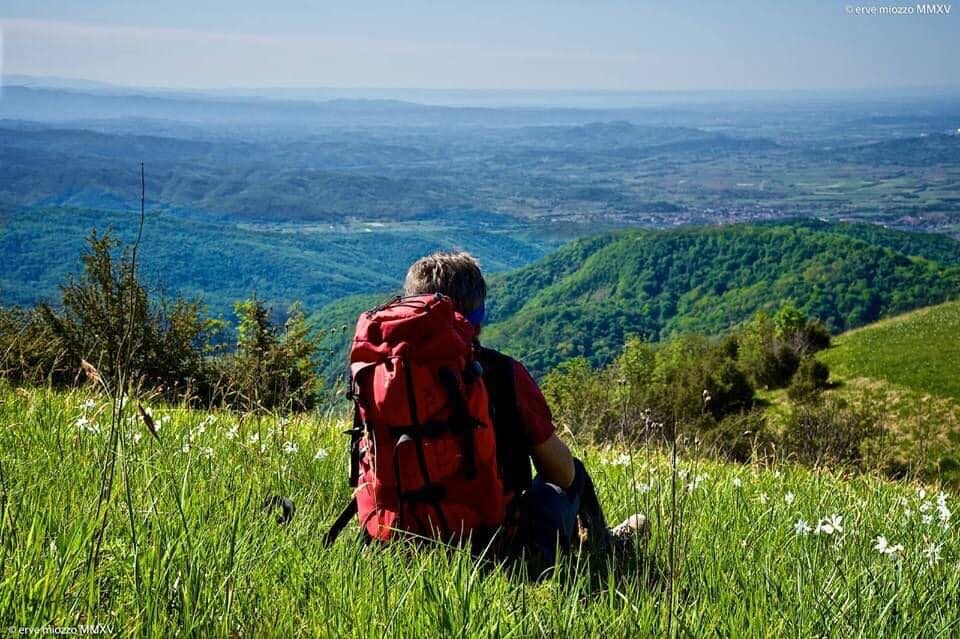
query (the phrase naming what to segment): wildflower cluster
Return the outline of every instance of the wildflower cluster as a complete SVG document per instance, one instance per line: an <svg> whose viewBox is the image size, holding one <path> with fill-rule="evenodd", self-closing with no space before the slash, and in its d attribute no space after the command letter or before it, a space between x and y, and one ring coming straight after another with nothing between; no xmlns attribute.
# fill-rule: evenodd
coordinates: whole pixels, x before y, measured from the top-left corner
<svg viewBox="0 0 960 639"><path fill-rule="evenodd" d="M93 434L100 434L100 426L96 423L94 412L96 408L96 402L92 399L88 399L81 405L82 413L75 421L75 427L81 432L85 432Z"/></svg>
<svg viewBox="0 0 960 639"><path fill-rule="evenodd" d="M900 561L904 556L905 553L903 544L890 544L884 535L879 535L874 541L874 549L881 554L885 555L893 561Z"/></svg>

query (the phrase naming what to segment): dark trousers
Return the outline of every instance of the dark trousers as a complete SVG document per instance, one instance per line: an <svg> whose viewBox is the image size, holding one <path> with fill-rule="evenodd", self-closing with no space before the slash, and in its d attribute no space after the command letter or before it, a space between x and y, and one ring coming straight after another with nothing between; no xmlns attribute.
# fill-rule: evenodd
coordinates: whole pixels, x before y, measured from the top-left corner
<svg viewBox="0 0 960 639"><path fill-rule="evenodd" d="M520 543L531 567L539 571L554 566L557 560L557 551L566 552L577 543L580 526L586 527L588 543L599 551L605 551L609 544L607 525L595 491L592 480L580 460L575 458L575 479L567 490L546 481L539 476L534 479L531 488L519 497L519 519Z"/></svg>

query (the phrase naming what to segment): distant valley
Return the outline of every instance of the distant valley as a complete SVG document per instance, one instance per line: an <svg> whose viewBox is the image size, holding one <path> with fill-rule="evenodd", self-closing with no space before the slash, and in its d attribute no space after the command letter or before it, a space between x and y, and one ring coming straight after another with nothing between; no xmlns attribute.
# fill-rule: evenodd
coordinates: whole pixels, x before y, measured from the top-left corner
<svg viewBox="0 0 960 639"><path fill-rule="evenodd" d="M678 330L721 331L759 308L788 297L838 331L957 294L954 258L960 230L960 96L954 91L576 96L574 106L548 102L571 96L509 96L459 95L460 105L419 104L360 92L340 97L320 92L174 92L15 79L7 83L0 98L0 247L7 266L0 275L0 306L58 300L58 285L76 270L84 239L92 228L132 241L139 213L139 162L145 162L147 221L140 261L145 279L154 291L203 298L211 314L232 317L232 304L255 293L281 317L296 299L329 326L343 326L358 303L398 289L409 262L434 250L469 249L493 277L489 339L528 358L540 373L564 357L582 354L599 364L613 355L627 333L657 339ZM933 235L896 233L894 229L937 232ZM537 351L537 343L555 344L550 353Z"/></svg>

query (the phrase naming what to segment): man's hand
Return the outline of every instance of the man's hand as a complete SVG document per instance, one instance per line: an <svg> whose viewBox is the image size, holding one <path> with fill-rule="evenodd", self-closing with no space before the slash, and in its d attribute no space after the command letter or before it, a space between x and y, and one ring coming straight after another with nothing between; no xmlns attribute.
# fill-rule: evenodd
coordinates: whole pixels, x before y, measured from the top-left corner
<svg viewBox="0 0 960 639"><path fill-rule="evenodd" d="M568 448L554 433L550 438L533 448L532 457L537 471L544 480L565 489L569 488L574 481L575 473L573 458Z"/></svg>

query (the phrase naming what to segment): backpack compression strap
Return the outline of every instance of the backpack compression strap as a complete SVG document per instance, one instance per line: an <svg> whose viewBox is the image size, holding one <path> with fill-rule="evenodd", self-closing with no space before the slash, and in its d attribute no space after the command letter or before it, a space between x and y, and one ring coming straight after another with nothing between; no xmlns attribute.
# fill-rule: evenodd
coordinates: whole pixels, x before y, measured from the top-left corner
<svg viewBox="0 0 960 639"><path fill-rule="evenodd" d="M358 513L358 508L357 499L354 497L348 504L337 518L324 538L324 547L330 547L334 543L339 535L351 520Z"/></svg>

